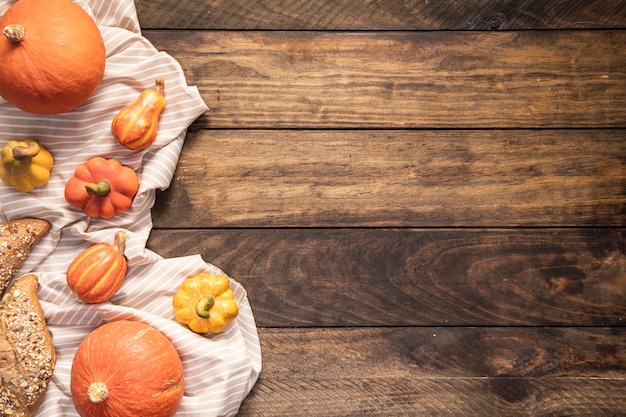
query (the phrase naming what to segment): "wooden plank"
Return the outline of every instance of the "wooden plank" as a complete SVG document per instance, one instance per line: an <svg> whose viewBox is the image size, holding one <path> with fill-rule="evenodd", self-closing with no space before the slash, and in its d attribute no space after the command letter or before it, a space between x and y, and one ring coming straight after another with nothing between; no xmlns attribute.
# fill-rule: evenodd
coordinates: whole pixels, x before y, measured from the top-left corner
<svg viewBox="0 0 626 417"><path fill-rule="evenodd" d="M244 285L254 310L257 325L265 327L324 326L407 326L497 325L533 326L556 325L592 326L621 326L626 315L626 265L624 229L579 229L480 230L430 229L349 229L153 230L148 243L149 248L166 257L199 254Z"/></svg>
<svg viewBox="0 0 626 417"><path fill-rule="evenodd" d="M357 380L351 379L307 379L295 380L287 378L269 379L262 376L252 392L243 402L237 417L273 417L278 416L301 417L335 417L358 416L386 417L395 416L453 416L476 417L493 416L526 417L532 416L609 417L623 416L626 405L623 394L626 387L626 380L621 378L603 380L593 379L459 378L366 378Z"/></svg>
<svg viewBox="0 0 626 417"><path fill-rule="evenodd" d="M203 130L189 132L171 188L157 197L154 226L164 228L209 227L387 227L602 226L622 226L626 224L626 143L624 130L532 130L378 131Z"/></svg>
<svg viewBox="0 0 626 417"><path fill-rule="evenodd" d="M199 126L218 128L447 128L521 128L626 127L626 57L623 46L626 42L626 31L602 31L434 32L378 32L356 33L339 32L143 31L158 49L168 52L182 64L190 84L197 85L210 109L198 122Z"/></svg>
<svg viewBox="0 0 626 417"><path fill-rule="evenodd" d="M355 329L264 329L259 330L265 363L260 379L242 406L239 416L293 416L404 415L523 416L571 415L578 416L607 416L620 415L626 407L623 391L626 386L626 361L625 328L602 329L584 328L563 329L551 328L377 328Z"/></svg>
<svg viewBox="0 0 626 417"><path fill-rule="evenodd" d="M622 0L561 1L557 0L473 0L403 1L397 0L371 1L338 0L327 2L312 2L308 0L262 0L258 1L206 0L185 0L174 2L166 0L136 0L136 6L141 26L146 28L188 29L287 30L478 30L616 28L626 28L626 3Z"/></svg>
<svg viewBox="0 0 626 417"><path fill-rule="evenodd" d="M264 376L269 379L311 379L424 378L520 377L545 378L615 378L626 377L626 327L605 328L499 327L370 327L366 328L337 328L287 329L259 328L261 348L268 360L263 369ZM368 364L362 367L352 365L356 363Z"/></svg>

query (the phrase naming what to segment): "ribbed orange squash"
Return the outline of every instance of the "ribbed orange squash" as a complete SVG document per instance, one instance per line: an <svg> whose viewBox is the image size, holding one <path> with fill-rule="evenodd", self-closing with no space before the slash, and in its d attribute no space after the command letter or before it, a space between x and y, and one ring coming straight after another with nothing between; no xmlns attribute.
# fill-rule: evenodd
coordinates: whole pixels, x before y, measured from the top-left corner
<svg viewBox="0 0 626 417"><path fill-rule="evenodd" d="M140 322L121 320L105 324L91 332L80 344L74 357L71 370L70 389L73 402L79 415L85 417L172 417L176 412L184 394L184 378L183 365L175 347L164 335L154 328Z"/></svg>
<svg viewBox="0 0 626 417"><path fill-rule="evenodd" d="M68 286L78 298L87 303L101 303L109 300L120 288L127 271L127 261L124 255L125 243L125 233L120 231L115 234L114 244L100 243L86 249L74 259L68 268L66 278Z"/></svg>
<svg viewBox="0 0 626 417"><path fill-rule="evenodd" d="M85 164L80 165L76 168L74 176L70 177L67 182L64 193L67 202L72 206L81 208L87 216L109 219L115 215L127 211L132 206L133 200L139 189L139 179L135 171L131 168L122 164L115 159L106 159L99 156L90 158Z"/></svg>
<svg viewBox="0 0 626 417"><path fill-rule="evenodd" d="M0 36L0 95L7 101L24 111L40 114L56 114L69 111L84 103L94 92L102 80L106 63L106 52L103 38L96 24L86 11L70 0L19 0L10 7L0 19L0 28L5 36Z"/></svg>

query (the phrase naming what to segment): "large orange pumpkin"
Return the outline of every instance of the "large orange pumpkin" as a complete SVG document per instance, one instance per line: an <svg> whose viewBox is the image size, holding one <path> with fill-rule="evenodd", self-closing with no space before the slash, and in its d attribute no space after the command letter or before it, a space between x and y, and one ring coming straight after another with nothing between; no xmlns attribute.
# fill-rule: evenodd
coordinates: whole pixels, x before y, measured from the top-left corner
<svg viewBox="0 0 626 417"><path fill-rule="evenodd" d="M0 94L6 101L27 112L42 114L55 114L67 112L84 103L94 92L102 80L106 63L106 51L102 36L96 24L86 11L70 0L19 0L10 7L0 19L0 26L4 36L0 36Z"/></svg>
<svg viewBox="0 0 626 417"><path fill-rule="evenodd" d="M152 327L140 322L121 320L104 324L90 333L80 344L73 360L71 371L70 390L73 402L78 413L83 417L172 417L176 412L182 399L184 388L183 366L177 351L171 342L161 333Z"/></svg>

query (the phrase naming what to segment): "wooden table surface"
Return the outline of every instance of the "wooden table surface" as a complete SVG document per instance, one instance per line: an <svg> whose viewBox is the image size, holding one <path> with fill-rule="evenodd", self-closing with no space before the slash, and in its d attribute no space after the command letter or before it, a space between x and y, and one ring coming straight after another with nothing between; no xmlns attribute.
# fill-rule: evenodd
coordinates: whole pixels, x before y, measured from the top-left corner
<svg viewBox="0 0 626 417"><path fill-rule="evenodd" d="M604 416L626 416L626 0L438 0L434 1L366 0L136 0L144 37L177 59L210 108L190 128L171 187L157 196L149 248L168 258L199 253L245 286L257 323L263 356L263 371L238 416Z"/></svg>

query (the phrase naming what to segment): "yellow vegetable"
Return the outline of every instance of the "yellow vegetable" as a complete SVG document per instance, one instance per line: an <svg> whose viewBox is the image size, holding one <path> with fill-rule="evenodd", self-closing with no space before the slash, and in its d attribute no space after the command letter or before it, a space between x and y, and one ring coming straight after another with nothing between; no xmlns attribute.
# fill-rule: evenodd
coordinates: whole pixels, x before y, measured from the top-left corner
<svg viewBox="0 0 626 417"><path fill-rule="evenodd" d="M27 139L22 141L14 140L10 141L4 146L0 152L1 161L0 168L0 177L5 184L13 186L18 190L24 192L30 192L36 187L43 186L47 184L50 178L50 172L54 163L52 155L42 146L35 140Z"/></svg>
<svg viewBox="0 0 626 417"><path fill-rule="evenodd" d="M173 300L176 320L180 323L186 325L195 333L221 333L227 326L238 314L238 306L235 300L228 278L222 275L215 275L205 272L184 280Z"/></svg>

